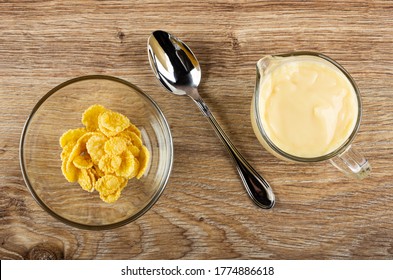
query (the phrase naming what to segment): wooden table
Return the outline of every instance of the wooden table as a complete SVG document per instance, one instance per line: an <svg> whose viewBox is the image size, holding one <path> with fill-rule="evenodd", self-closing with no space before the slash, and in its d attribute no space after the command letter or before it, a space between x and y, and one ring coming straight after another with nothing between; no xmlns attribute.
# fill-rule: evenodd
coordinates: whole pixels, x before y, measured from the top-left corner
<svg viewBox="0 0 393 280"><path fill-rule="evenodd" d="M282 1L74 1L38 1L15 0L1 1L0 8L0 211L0 259L23 259L32 257L34 250L47 248L59 258L74 259L393 259L393 185L392 181L393 101L393 1ZM20 134L25 121L37 101L54 86L71 78L88 74L105 74L123 78L136 84L156 100L166 116L172 131L175 151L173 171L164 193L152 209L135 222L117 229L97 232L75 229L52 218L33 199L23 181L18 160ZM373 168L372 176L362 181L347 179L327 162L311 165L297 164L280 161L261 147L252 130L249 111L255 82L255 62L265 55L295 50L311 50L325 53L340 62L353 76L361 90L363 101L363 120L354 144L369 158ZM170 31L187 42L197 55L203 70L200 92L221 125L251 164L267 178L276 194L277 202L273 210L260 210L248 198L232 162L208 123L190 99L167 95L151 73L146 52L147 36L157 28Z"/></svg>

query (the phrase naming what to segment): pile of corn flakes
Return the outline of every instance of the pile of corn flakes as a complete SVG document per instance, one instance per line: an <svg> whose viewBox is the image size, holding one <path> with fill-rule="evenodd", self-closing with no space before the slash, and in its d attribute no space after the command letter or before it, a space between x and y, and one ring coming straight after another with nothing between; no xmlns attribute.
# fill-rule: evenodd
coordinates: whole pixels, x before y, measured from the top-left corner
<svg viewBox="0 0 393 280"><path fill-rule="evenodd" d="M146 170L150 156L148 149L142 143L140 130L125 116L119 113L107 109L101 105L96 104L88 108L82 115L82 123L85 127L68 130L61 136L59 141L62 149L61 157L62 161L62 173L69 182L78 182L83 189L89 192L98 191L102 200L108 203L115 202L119 197L122 191L126 186L129 179L134 178L140 179Z"/></svg>

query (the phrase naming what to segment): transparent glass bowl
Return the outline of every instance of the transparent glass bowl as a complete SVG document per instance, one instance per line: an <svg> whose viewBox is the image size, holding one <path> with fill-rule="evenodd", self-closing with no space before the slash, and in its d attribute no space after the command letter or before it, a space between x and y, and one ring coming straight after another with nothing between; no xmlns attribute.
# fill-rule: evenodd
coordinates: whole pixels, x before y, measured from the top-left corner
<svg viewBox="0 0 393 280"><path fill-rule="evenodd" d="M21 136L20 149L20 162L24 180L32 195L41 207L53 216L65 223L79 228L97 230L114 228L124 225L137 219L150 209L159 198L165 187L169 178L173 161L173 143L171 133L167 122L163 114L157 105L151 98L129 82L114 77L97 75L76 78L63 83L51 90L37 103L27 120ZM62 150L59 144L59 138L66 130L84 126L81 122L82 113L92 104L101 104L107 108L125 115L141 130L143 141L151 153L151 158L146 173L140 180L134 179L129 180L119 199L114 203L109 204L102 201L97 192L90 193L82 190L78 183L68 183L62 174L60 154Z"/></svg>

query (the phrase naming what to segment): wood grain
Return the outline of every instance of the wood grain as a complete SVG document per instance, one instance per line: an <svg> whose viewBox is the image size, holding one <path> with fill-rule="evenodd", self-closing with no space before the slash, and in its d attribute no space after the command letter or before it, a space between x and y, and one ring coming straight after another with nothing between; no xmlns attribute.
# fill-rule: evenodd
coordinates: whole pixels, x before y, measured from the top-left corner
<svg viewBox="0 0 393 280"><path fill-rule="evenodd" d="M41 1L15 0L0 2L0 189L0 259L25 259L31 257L33 248L53 248L54 255L69 259L224 259L229 258L252 259L393 259L393 200L392 181L393 101L391 91L393 87L393 1L163 1ZM53 87L68 79L87 74L105 74L120 77L134 83L154 98L166 115L173 134L175 153L172 175L165 191L154 207L136 222L114 230L94 232L76 229L61 223L50 216L36 203L25 186L19 166L18 145L23 124L37 101ZM264 150L254 136L249 119L249 110L255 82L255 62L264 55L293 51L309 50L322 52L334 58L351 73L361 90L363 101L363 118L360 131L354 143L369 158L373 168L372 177L362 181L347 179L327 163L307 165L282 162ZM277 203L274 209L267 211L256 208L247 196L230 158L197 108L189 99L167 95L155 80L148 64L146 49L147 36L156 29L168 30L186 41L196 54L202 66L203 74L200 92L221 125L244 155L267 179L275 191Z"/></svg>

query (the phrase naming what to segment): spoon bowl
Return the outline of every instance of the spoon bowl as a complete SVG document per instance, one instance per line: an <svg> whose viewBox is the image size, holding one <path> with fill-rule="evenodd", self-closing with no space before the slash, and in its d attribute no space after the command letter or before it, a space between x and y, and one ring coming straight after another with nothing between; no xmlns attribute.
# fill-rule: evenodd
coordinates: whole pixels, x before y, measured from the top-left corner
<svg viewBox="0 0 393 280"><path fill-rule="evenodd" d="M181 40L170 34L164 31L159 30L152 33L148 39L148 54L150 65L157 78L168 91L176 95L188 95L196 104L204 115L205 115L234 161L235 165L246 190L250 197L257 206L266 209L272 208L275 203L275 197L271 188L265 179L260 175L254 169L239 152L219 125L211 112L200 96L197 89L201 79L201 69L198 61L192 51Z"/></svg>
<svg viewBox="0 0 393 280"><path fill-rule="evenodd" d="M162 31L156 31L148 38L148 54L150 65L152 66L153 72L167 90L177 95L187 95L190 88L196 89L199 85L201 78L201 69L198 61L193 53L181 40L166 32ZM172 54L169 56L166 54Z"/></svg>

